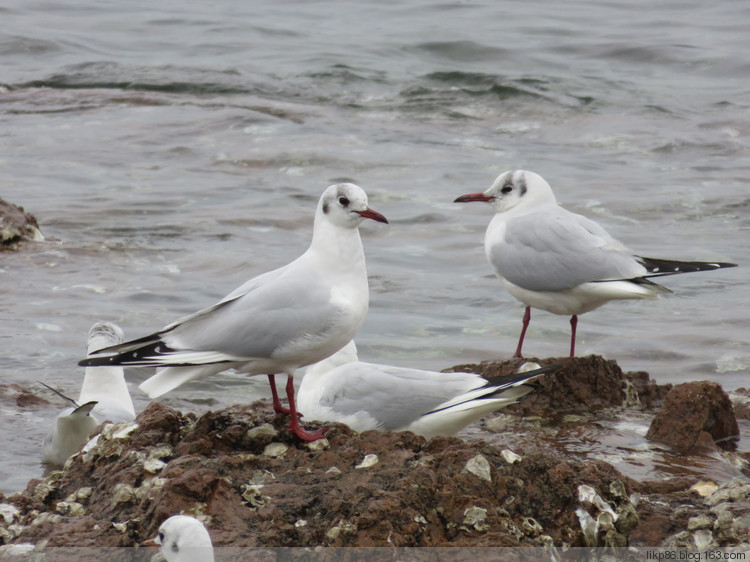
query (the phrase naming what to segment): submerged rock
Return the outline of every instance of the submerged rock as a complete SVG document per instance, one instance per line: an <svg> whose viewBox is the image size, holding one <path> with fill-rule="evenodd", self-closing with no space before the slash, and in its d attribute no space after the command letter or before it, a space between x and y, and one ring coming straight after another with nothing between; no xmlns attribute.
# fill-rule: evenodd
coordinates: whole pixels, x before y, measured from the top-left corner
<svg viewBox="0 0 750 562"><path fill-rule="evenodd" d="M725 391L716 383L705 381L681 383L670 390L661 409L657 413L648 431L647 438L654 441L668 445L680 453L707 451L715 450L718 444L728 445L728 440L739 438L739 429L729 397Z"/></svg>

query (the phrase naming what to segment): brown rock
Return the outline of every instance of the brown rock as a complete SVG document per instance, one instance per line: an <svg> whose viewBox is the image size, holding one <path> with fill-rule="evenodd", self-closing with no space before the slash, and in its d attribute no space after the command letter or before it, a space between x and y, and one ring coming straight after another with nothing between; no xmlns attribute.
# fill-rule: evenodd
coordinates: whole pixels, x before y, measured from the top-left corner
<svg viewBox="0 0 750 562"><path fill-rule="evenodd" d="M661 406L668 393L672 388L672 384L657 384L650 378L649 374L643 371L625 373L626 384L637 394L637 402L641 408L649 409L656 408Z"/></svg>
<svg viewBox="0 0 750 562"><path fill-rule="evenodd" d="M746 388L742 387L733 391L733 405L736 419L750 419L750 401L745 399L746 398L750 397L750 391Z"/></svg>
<svg viewBox="0 0 750 562"><path fill-rule="evenodd" d="M205 518L215 546L251 547L314 546L441 547L556 546L654 546L690 543L689 520L699 516L711 525L724 525L716 544L729 547L750 540L750 530L729 523L721 499L704 498L691 490L696 475L689 470L665 480L635 482L606 462L594 459L598 446L586 424L616 418L623 411L622 402L638 408L642 420L644 403L658 403L664 390L639 373L624 375L615 363L598 357L547 359L539 363L560 362L561 372L541 378L534 405L519 404L516 410L550 417L519 421L502 442L466 441L452 437L423 438L408 432L354 432L343 425L331 424L327 440L312 447L299 441L287 428L288 417L273 415L266 404L240 405L198 416L179 412L152 402L133 424L105 425L97 445L43 480L31 480L25 491L4 499L20 511L12 531L0 520L0 541L39 543L46 540L49 546L133 546L154 535L161 521L178 511ZM694 410L707 409L694 441L709 439L717 420L712 423L710 403L722 403L715 384L697 383L702 389L695 405L679 395L676 402ZM722 496L734 500L731 516L748 517L750 488L739 482L721 490ZM555 426L582 431L585 446L569 451L554 444L567 438ZM477 365L489 375L516 370L518 361ZM581 518L591 521L611 521L584 536ZM586 416L568 416L557 425L552 418L586 411ZM518 457L502 454L510 446Z"/></svg>
<svg viewBox="0 0 750 562"><path fill-rule="evenodd" d="M550 417L572 413L594 412L606 407L622 406L626 399L627 379L615 361L605 359L596 355L572 358L566 357L543 359L513 359L500 362L492 362L486 361L479 364L460 365L449 369L453 371L475 372L487 378L516 372L525 361L534 361L543 366L558 364L561 368L536 380L537 390L524 398L522 402L504 409L504 413L510 413L523 416L537 416ZM642 383L644 389L648 384Z"/></svg>
<svg viewBox="0 0 750 562"><path fill-rule="evenodd" d="M682 454L715 449L717 444L725 444L731 439L739 435L739 429L729 397L717 383L705 381L697 381L677 385L668 393L663 406L658 412L650 426L647 436L650 440L666 444Z"/></svg>
<svg viewBox="0 0 750 562"><path fill-rule="evenodd" d="M584 545L575 510L580 506L577 488L583 482L595 487L606 501L619 502L608 490L612 481L622 481L629 489L636 485L601 461L581 462L531 454L510 465L498 449L482 441L469 443L456 438L438 438L428 441L411 433L373 432L355 434L342 425L331 425L328 449L312 450L287 431L287 418L239 406L205 414L197 420L154 402L136 420L138 426L122 436L123 423L100 436L99 444L86 455L78 455L60 471L41 481L32 481L23 494L13 496L25 528L14 542L49 540L49 546L129 546L154 535L159 524L169 515L179 512L208 516L215 546L455 546L542 545L544 534L559 544ZM259 426L272 426L277 453L266 455L268 443L245 437ZM84 488L91 488L81 501L86 513L74 515L60 508ZM480 458L489 471L483 474L467 469L467 462ZM54 519L31 522L45 513L55 514ZM369 455L376 455L376 462L361 463Z"/></svg>
<svg viewBox="0 0 750 562"><path fill-rule="evenodd" d="M36 218L29 213L26 213L23 208L8 202L0 197L0 250L17 249L19 242L32 240L36 241L43 240Z"/></svg>
<svg viewBox="0 0 750 562"><path fill-rule="evenodd" d="M0 400L3 400L14 403L18 408L31 408L50 405L49 401L35 394L27 388L15 383L0 384Z"/></svg>

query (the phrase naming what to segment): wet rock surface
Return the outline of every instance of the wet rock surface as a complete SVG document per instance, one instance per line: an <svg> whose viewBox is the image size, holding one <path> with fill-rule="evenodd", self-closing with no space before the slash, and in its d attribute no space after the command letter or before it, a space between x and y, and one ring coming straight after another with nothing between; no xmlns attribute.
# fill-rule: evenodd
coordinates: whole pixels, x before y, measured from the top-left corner
<svg viewBox="0 0 750 562"><path fill-rule="evenodd" d="M730 398L718 384L705 381L699 381L680 384L671 389L667 395L663 406L656 415L647 434L648 439L665 444L682 453L697 452L703 450L713 450L720 444L729 445L733 439L739 438L739 429Z"/></svg>
<svg viewBox="0 0 750 562"><path fill-rule="evenodd" d="M40 241L44 239L39 228L38 222L32 214L25 212L23 208L8 202L0 197L0 251L17 249L22 242L29 241Z"/></svg>
<svg viewBox="0 0 750 562"><path fill-rule="evenodd" d="M531 361L543 366L559 365L560 369L555 373L535 380L538 390L525 398L522 402L502 411L523 416L541 416L554 418L567 414L593 413L608 407L633 406L652 407L662 401L671 387L670 385L657 385L643 372L624 374L616 362L596 355L573 358L568 357L544 359L513 359L501 362L483 362L479 364L460 365L449 369L455 371L476 372L487 378L515 372L524 362Z"/></svg>
<svg viewBox="0 0 750 562"><path fill-rule="evenodd" d="M50 405L49 401L35 394L29 390L18 384L13 383L9 384L0 384L0 400L15 404L19 408L26 408L46 405Z"/></svg>
<svg viewBox="0 0 750 562"><path fill-rule="evenodd" d="M437 546L733 546L747 543L750 536L750 480L737 468L737 478L721 482L699 482L690 470L669 479L642 480L629 477L611 464L581 450L576 454L550 445L549 432L559 441L561 426L576 428L636 409L651 417L670 388L657 386L641 374L623 374L616 363L593 357L540 360L562 364L561 370L540 380L538 390L524 402L488 421L489 438L475 441L443 436L428 440L407 432L354 432L342 425L332 424L326 439L310 444L300 442L286 428L288 418L274 415L266 403L237 406L200 415L184 414L154 402L131 424L105 425L96 443L71 458L63 469L42 480L32 480L24 491L0 500L0 542L58 546L133 546L154 535L161 521L180 511L204 519L216 547L360 546L432 547ZM476 365L482 373L514 371L516 361Z"/></svg>

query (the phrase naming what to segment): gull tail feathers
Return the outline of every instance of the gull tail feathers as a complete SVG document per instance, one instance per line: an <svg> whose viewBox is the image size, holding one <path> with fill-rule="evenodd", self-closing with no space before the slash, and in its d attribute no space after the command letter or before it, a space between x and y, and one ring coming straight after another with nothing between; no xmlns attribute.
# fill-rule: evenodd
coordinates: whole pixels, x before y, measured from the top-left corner
<svg viewBox="0 0 750 562"><path fill-rule="evenodd" d="M562 365L556 364L549 365L530 370L520 372L501 375L493 377L487 379L487 384L480 389L485 390L491 390L491 393L484 396L491 397L495 394L517 385L525 383L536 377L559 370Z"/></svg>
<svg viewBox="0 0 750 562"><path fill-rule="evenodd" d="M550 365L541 368L523 372L494 377L481 387L462 394L451 400L444 403L439 407L425 414L408 428L428 438L437 435L447 435L454 434L467 425L483 417L487 414L515 403L521 398L534 390L534 385L528 381L534 378L559 369L561 365Z"/></svg>
<svg viewBox="0 0 750 562"><path fill-rule="evenodd" d="M186 360L181 355L180 360L172 360L171 356L182 352L172 349L165 341L165 336L184 323L206 316L237 299L241 295L230 296L213 306L190 315L169 325L157 332L140 338L94 350L89 347L89 355L86 359L79 361L78 365L86 367L111 365L150 366L185 365L214 362L210 360ZM118 337L122 340L121 331L118 327L114 326L119 332L112 330L111 340L116 342ZM106 327L99 331L106 331L110 329Z"/></svg>
<svg viewBox="0 0 750 562"><path fill-rule="evenodd" d="M468 425L480 419L490 413L515 403L520 398L533 391L533 386L521 383L519 386L507 389L503 393L493 398L480 397L467 400L435 410L424 415L405 428L427 438L433 437L437 435L454 435Z"/></svg>
<svg viewBox="0 0 750 562"><path fill-rule="evenodd" d="M116 365L144 365L145 358L152 358L161 354L173 351L164 344L160 337L160 332L141 338L103 348L91 353L87 358L79 361L78 366L90 367Z"/></svg>
<svg viewBox="0 0 750 562"><path fill-rule="evenodd" d="M94 408L98 403L97 401L91 401L77 407L73 412L71 412L70 416L89 416Z"/></svg>
<svg viewBox="0 0 750 562"><path fill-rule="evenodd" d="M161 369L154 375L139 385L139 389L145 393L151 398L157 398L178 387L198 377L217 373L227 368L224 364L210 364L208 365L184 366L168 367Z"/></svg>
<svg viewBox="0 0 750 562"><path fill-rule="evenodd" d="M516 402L521 398L534 390L534 386L530 384L518 383L516 385L488 393L485 388L483 393L480 393L476 390L463 394L450 402L426 414L426 416L441 415L449 413L468 412L476 412L481 415L477 415L477 419L482 415L501 408Z"/></svg>
<svg viewBox="0 0 750 562"><path fill-rule="evenodd" d="M172 348L160 339L149 337L139 344L135 341L103 349L95 355L81 361L79 365L89 367L121 365L122 366L180 367L204 365L218 363L226 363L242 359L216 351L182 350Z"/></svg>
<svg viewBox="0 0 750 562"><path fill-rule="evenodd" d="M637 299L656 298L659 294L672 293L671 290L644 277L639 277L625 280L620 279L595 281L587 284L590 294L605 300L620 299Z"/></svg>
<svg viewBox="0 0 750 562"><path fill-rule="evenodd" d="M523 372L503 375L490 378L484 386L462 394L450 401L444 403L430 414L448 409L471 409L479 406L482 401L490 401L502 404L500 407L513 403L533 390L534 386L529 380L560 369L560 365L554 364Z"/></svg>

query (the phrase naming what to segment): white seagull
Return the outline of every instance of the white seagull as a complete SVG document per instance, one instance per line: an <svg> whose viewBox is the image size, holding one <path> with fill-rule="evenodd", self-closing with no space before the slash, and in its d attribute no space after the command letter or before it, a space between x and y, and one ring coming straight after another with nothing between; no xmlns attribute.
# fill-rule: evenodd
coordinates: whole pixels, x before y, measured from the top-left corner
<svg viewBox="0 0 750 562"><path fill-rule="evenodd" d="M733 267L737 264L714 262L690 262L648 258L637 255L611 236L598 224L582 216L566 210L559 205L548 183L539 175L530 171L516 170L502 173L487 191L462 195L455 202L488 202L495 212L485 234L485 253L502 285L517 299L526 304L522 331L514 357L520 357L532 307L563 315L571 315L571 335L570 357L575 355L577 315L593 310L611 300L652 298L672 291L648 279L674 274Z"/></svg>
<svg viewBox="0 0 750 562"><path fill-rule="evenodd" d="M89 436L97 426L106 421L117 422L132 421L135 417L134 407L124 377L123 368L118 366L107 366L103 367L87 367L78 400L76 401L59 394L74 405L65 409L57 417L54 426L46 438L43 447L43 461L50 464L61 465L88 440ZM117 326L108 322L98 322L91 327L88 334L87 354L91 354L102 348L118 344L123 341L123 331Z"/></svg>
<svg viewBox="0 0 750 562"><path fill-rule="evenodd" d="M174 515L165 520L159 528L157 537L144 541L143 546L152 546L159 545L161 554L167 562L214 562L213 545L209 534L203 523L193 517L185 515Z"/></svg>
<svg viewBox="0 0 750 562"><path fill-rule="evenodd" d="M329 186L320 198L315 216L312 241L307 251L289 264L251 279L216 304L175 322L148 336L101 350L95 357L80 361L81 365L155 366L161 370L138 387L153 399L197 377L213 374L232 368L251 375L267 374L271 386L274 410L291 414L291 430L303 440L316 440L323 436L324 430L309 432L300 427L294 399L293 374L296 369L319 361L336 352L354 337L365 319L369 303L368 283L364 252L357 226L365 219L388 223L383 215L369 208L366 192L350 182ZM282 408L276 390L274 374L288 374L286 387L289 409Z"/></svg>
<svg viewBox="0 0 750 562"><path fill-rule="evenodd" d="M453 435L469 424L492 412L514 403L534 389L527 381L544 373L559 369L557 365L499 377L488 380L475 373L451 372L437 372L362 362L358 358L356 346L352 341L336 354L307 368L297 395L298 408L306 420L344 423L356 431L377 430L411 431L428 438L438 435Z"/></svg>

